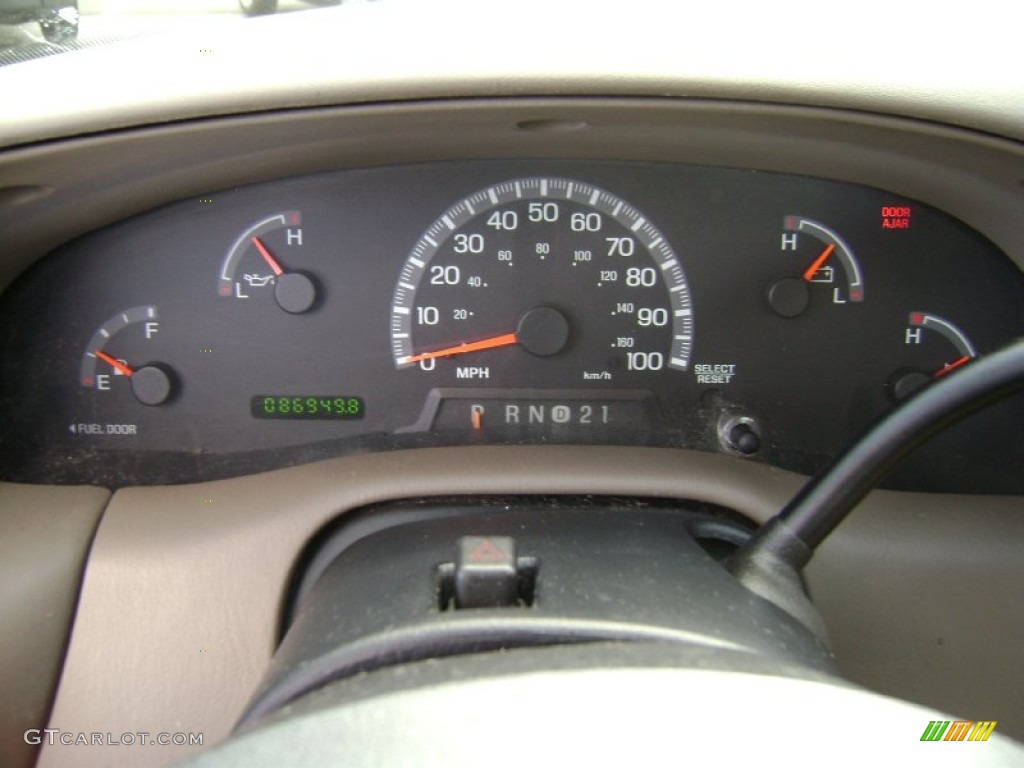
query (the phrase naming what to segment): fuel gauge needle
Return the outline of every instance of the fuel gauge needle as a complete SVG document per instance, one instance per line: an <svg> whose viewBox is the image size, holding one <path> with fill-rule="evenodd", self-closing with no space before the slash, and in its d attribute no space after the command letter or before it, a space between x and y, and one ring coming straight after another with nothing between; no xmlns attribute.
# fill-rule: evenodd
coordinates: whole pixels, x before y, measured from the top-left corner
<svg viewBox="0 0 1024 768"><path fill-rule="evenodd" d="M132 368L100 350L95 350L94 354L96 357L110 365L122 374L128 377L132 376L134 372Z"/></svg>
<svg viewBox="0 0 1024 768"><path fill-rule="evenodd" d="M932 378L939 378L964 365L973 359L972 357L965 355L960 358L950 363L945 364L943 367L932 373Z"/></svg>
<svg viewBox="0 0 1024 768"><path fill-rule="evenodd" d="M812 281L814 275L819 270L835 249L835 244L829 244L808 268L803 274L803 279L808 282Z"/></svg>
<svg viewBox="0 0 1024 768"><path fill-rule="evenodd" d="M519 343L516 333L509 333L459 345L431 352L427 352L407 357L404 362L409 363L416 363L424 360L470 353Z"/></svg>
<svg viewBox="0 0 1024 768"><path fill-rule="evenodd" d="M251 238L253 243L261 255L270 267L276 276L280 277L284 272L284 270L273 256L260 240L259 238L255 236Z"/></svg>

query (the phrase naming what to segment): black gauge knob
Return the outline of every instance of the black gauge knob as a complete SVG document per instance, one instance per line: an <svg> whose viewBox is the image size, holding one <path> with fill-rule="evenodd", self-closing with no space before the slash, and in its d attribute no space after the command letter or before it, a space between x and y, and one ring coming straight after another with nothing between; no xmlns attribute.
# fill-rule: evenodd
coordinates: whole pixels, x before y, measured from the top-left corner
<svg viewBox="0 0 1024 768"><path fill-rule="evenodd" d="M132 374L130 379L132 392L137 400L144 405L153 406L161 405L169 399L172 393L173 387L172 379L168 372L161 367L154 365L146 365L135 370Z"/></svg>
<svg viewBox="0 0 1024 768"><path fill-rule="evenodd" d="M301 314L310 310L316 302L317 296L316 286L313 280L305 274L298 272L288 272L277 276L274 292L275 299L280 308L291 314Z"/></svg>
<svg viewBox="0 0 1024 768"><path fill-rule="evenodd" d="M516 332L516 340L521 347L531 354L541 357L549 357L563 350L568 341L570 329L568 321L560 311L551 307L541 306L530 309L524 313L520 319Z"/></svg>
<svg viewBox="0 0 1024 768"><path fill-rule="evenodd" d="M932 377L922 372L913 370L905 370L897 373L890 379L889 386L890 393L896 402L901 402L931 383Z"/></svg>
<svg viewBox="0 0 1024 768"><path fill-rule="evenodd" d="M810 290L806 281L796 278L780 278L769 286L767 295L769 304L775 313L784 318L793 318L797 317L807 310L810 300Z"/></svg>

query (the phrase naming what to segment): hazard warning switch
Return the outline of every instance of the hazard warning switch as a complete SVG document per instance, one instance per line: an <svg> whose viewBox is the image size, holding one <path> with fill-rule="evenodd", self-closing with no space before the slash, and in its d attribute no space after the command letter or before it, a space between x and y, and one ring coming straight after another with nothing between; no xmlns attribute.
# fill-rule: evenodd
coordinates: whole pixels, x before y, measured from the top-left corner
<svg viewBox="0 0 1024 768"><path fill-rule="evenodd" d="M441 610L453 607L457 609L513 607L532 604L537 565L536 559L517 557L516 542L512 537L490 536L465 536L458 539L455 562L442 567Z"/></svg>

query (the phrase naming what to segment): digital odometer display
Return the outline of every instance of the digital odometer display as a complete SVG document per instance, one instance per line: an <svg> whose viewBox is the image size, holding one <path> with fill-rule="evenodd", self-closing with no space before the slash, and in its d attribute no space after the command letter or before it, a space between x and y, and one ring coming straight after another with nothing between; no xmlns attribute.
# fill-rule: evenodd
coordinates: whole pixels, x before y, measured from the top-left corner
<svg viewBox="0 0 1024 768"><path fill-rule="evenodd" d="M260 419L299 420L358 420L363 418L365 413L365 404L363 398L350 395L266 395L253 395L250 405L252 417Z"/></svg>

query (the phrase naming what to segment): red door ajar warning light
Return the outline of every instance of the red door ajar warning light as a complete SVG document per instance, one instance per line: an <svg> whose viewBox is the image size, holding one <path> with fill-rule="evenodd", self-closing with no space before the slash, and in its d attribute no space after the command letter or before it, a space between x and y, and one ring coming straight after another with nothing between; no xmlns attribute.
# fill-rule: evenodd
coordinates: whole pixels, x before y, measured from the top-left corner
<svg viewBox="0 0 1024 768"><path fill-rule="evenodd" d="M905 230L910 228L912 215L912 206L882 206L880 210L881 218L881 228L891 230Z"/></svg>

